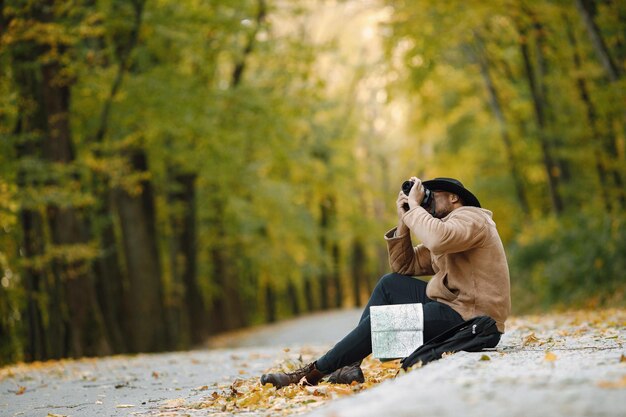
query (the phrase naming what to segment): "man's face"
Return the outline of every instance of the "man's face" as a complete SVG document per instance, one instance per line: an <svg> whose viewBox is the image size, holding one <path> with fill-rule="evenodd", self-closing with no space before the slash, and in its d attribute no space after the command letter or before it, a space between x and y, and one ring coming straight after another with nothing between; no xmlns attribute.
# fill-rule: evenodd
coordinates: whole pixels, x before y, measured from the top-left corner
<svg viewBox="0 0 626 417"><path fill-rule="evenodd" d="M427 210L433 217L441 219L448 215L454 208L452 202L455 195L445 191L441 191L433 190L433 198L430 205Z"/></svg>

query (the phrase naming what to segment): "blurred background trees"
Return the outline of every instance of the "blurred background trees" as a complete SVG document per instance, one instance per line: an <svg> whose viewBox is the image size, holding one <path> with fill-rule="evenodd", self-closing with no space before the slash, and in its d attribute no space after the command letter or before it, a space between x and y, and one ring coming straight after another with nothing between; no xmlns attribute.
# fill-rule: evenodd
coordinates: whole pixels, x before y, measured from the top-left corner
<svg viewBox="0 0 626 417"><path fill-rule="evenodd" d="M395 198L401 180L411 175L459 177L495 216L509 253L516 312L551 306L624 305L626 260L625 119L626 5L613 0L436 2L423 0L399 1L160 0L52 1L2 0L0 22L0 362L188 348L214 333L318 310L363 304L377 278L388 270L383 233L395 223Z"/></svg>

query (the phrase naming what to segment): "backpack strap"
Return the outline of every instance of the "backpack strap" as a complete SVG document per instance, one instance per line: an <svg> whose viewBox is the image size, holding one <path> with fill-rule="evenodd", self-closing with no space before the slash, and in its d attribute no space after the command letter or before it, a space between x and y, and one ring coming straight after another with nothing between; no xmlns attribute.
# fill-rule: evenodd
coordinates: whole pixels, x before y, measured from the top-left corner
<svg viewBox="0 0 626 417"><path fill-rule="evenodd" d="M486 347L494 347L500 339L500 334L497 329L495 321L491 317L485 316L478 316L451 328L438 335L425 344L417 348L413 353L402 360L401 363L403 369L407 369L420 361L425 364L433 360L440 359L444 352L454 352L462 350L469 351L479 351Z"/></svg>

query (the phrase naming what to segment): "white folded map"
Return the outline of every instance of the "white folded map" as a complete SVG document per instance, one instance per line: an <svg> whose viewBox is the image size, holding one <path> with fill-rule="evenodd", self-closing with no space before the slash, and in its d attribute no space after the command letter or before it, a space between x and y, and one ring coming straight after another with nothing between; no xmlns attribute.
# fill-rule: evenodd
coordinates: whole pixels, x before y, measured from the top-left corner
<svg viewBox="0 0 626 417"><path fill-rule="evenodd" d="M411 354L415 349L423 344L423 310L421 303L403 304L379 306L370 306L370 315L372 339L372 353L375 358L386 360L403 358Z"/></svg>

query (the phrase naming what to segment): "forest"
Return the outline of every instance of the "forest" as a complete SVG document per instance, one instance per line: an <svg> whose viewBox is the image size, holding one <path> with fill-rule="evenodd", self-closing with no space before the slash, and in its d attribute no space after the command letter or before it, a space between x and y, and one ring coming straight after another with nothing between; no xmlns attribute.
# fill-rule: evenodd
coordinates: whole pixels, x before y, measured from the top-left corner
<svg viewBox="0 0 626 417"><path fill-rule="evenodd" d="M79 0L0 0L0 364L60 358L185 349L198 345L210 335L320 310L364 305L377 278L389 271L384 233L396 224L395 201L401 182L410 176L459 178L493 213L509 257L514 312L626 305L626 2L615 0Z"/></svg>

